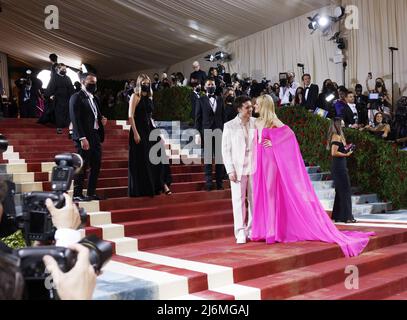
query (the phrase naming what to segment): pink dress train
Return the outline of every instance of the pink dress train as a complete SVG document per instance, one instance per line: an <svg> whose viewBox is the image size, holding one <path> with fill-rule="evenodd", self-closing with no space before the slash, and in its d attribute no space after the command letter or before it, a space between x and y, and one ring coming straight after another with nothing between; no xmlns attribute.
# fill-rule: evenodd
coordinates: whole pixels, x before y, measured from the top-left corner
<svg viewBox="0 0 407 320"><path fill-rule="evenodd" d="M375 233L353 232L348 231L340 232L331 220L322 206L315 192L305 166L295 134L287 125L279 128L265 128L262 132L262 140L267 139L272 140L273 148L265 148L258 142L258 133L256 133L255 156L254 162L255 168L253 179L253 201L254 205L251 241L264 241L268 244L279 242L284 243L306 241L320 241L330 243L336 243L340 246L346 257L357 256L362 252L369 242L369 235L374 237Z"/></svg>

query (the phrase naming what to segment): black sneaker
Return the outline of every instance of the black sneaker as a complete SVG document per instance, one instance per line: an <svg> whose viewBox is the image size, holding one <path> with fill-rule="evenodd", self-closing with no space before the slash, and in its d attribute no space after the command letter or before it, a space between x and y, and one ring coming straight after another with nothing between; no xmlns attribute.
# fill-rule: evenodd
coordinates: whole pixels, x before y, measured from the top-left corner
<svg viewBox="0 0 407 320"><path fill-rule="evenodd" d="M209 184L206 184L205 189L205 190L209 192L213 190L213 185Z"/></svg>
<svg viewBox="0 0 407 320"><path fill-rule="evenodd" d="M60 128L57 129L57 134L62 134L63 132L64 131Z"/></svg>

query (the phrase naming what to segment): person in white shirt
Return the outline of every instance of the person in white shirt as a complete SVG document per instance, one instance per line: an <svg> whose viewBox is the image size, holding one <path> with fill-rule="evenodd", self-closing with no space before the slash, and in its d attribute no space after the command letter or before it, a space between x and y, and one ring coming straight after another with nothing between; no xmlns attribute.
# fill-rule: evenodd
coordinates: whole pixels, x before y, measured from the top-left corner
<svg viewBox="0 0 407 320"><path fill-rule="evenodd" d="M288 74L287 85L284 87L280 87L280 92L279 97L281 102L281 106L289 106L294 98L295 96L296 91L299 86L299 83L295 82L295 73L291 72L289 73Z"/></svg>

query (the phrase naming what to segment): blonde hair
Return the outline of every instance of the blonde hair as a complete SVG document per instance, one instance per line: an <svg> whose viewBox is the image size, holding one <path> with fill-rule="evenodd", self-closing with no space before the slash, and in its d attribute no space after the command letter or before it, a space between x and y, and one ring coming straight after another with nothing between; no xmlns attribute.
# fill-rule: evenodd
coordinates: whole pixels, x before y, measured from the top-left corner
<svg viewBox="0 0 407 320"><path fill-rule="evenodd" d="M261 120L266 128L271 128L275 122L278 118L275 112L275 105L273 100L271 96L269 95L264 95L259 97L258 97L256 102L259 107L259 116L260 114L259 120Z"/></svg>
<svg viewBox="0 0 407 320"><path fill-rule="evenodd" d="M150 99L151 98L153 97L153 91L151 85L152 84L151 80L148 75L144 74L142 74L138 76L135 89L134 90L135 94L139 97L141 97L141 86L143 81L148 80L150 84L150 91L148 95Z"/></svg>

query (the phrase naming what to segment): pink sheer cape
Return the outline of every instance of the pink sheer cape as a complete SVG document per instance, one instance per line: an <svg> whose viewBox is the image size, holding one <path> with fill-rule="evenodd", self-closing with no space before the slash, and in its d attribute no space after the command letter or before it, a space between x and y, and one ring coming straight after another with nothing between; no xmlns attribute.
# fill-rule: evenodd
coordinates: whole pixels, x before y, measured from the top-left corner
<svg viewBox="0 0 407 320"><path fill-rule="evenodd" d="M369 243L369 236L375 236L373 232L369 233L345 231L339 231L322 206L317 196L305 166L295 134L287 125L279 128L263 129L262 134L262 140L267 139L272 140L273 148L264 148L258 141L258 132L256 135L253 183L253 201L254 205L252 233L251 240L256 241L265 241L269 244L279 242L284 243L306 241L320 241L330 243L338 243L346 257L358 256Z"/></svg>

